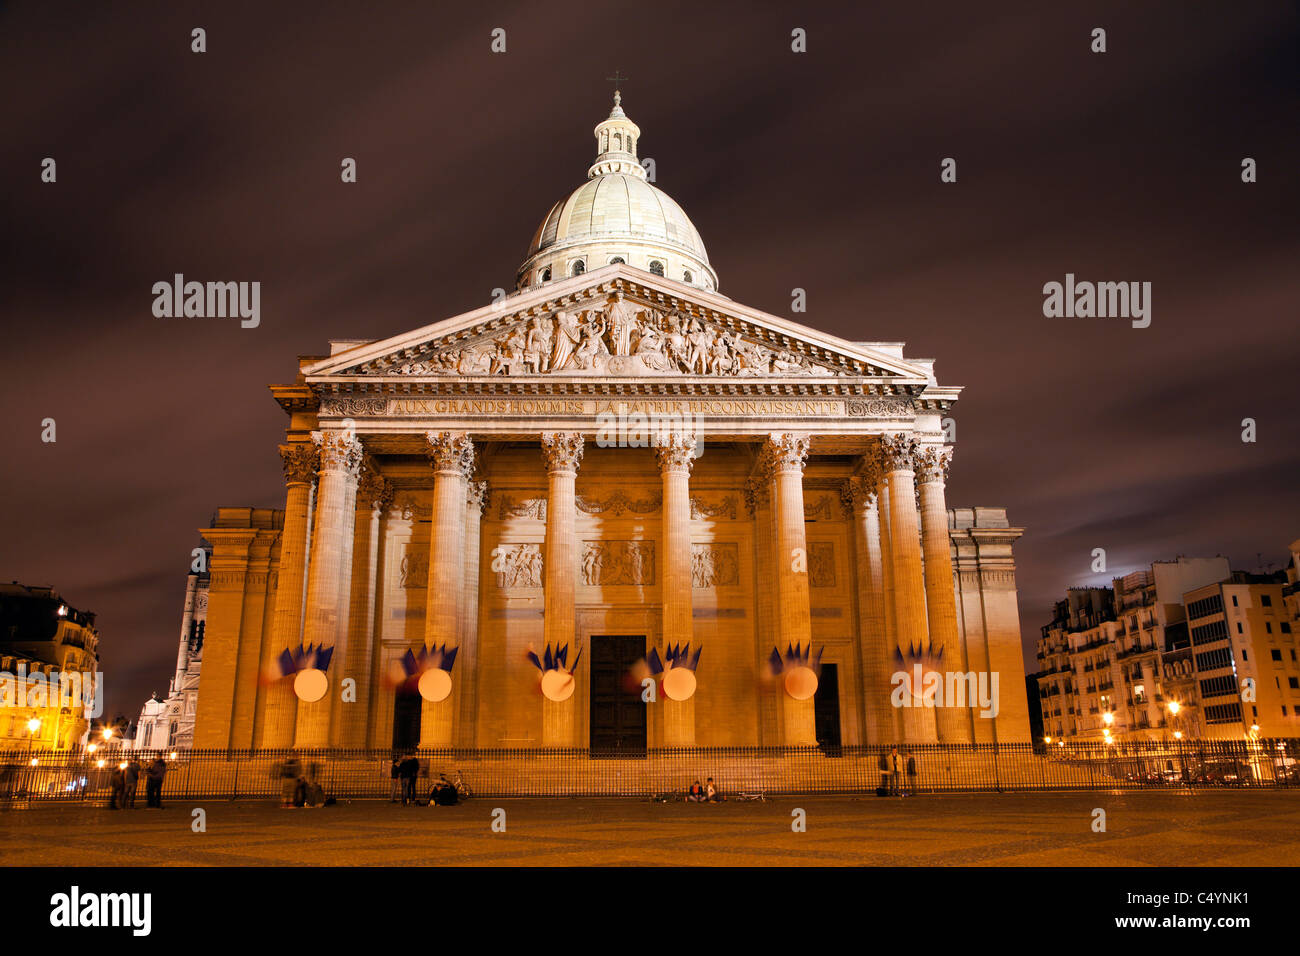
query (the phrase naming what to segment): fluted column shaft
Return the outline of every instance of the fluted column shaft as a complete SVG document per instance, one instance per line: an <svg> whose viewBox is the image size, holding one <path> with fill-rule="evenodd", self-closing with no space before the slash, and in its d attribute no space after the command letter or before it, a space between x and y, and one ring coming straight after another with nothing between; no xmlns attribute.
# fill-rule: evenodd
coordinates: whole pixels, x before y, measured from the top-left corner
<svg viewBox="0 0 1300 956"><path fill-rule="evenodd" d="M463 560L467 483L474 466L474 446L467 436L459 433L430 431L426 436L434 478L431 533L426 597L425 644L428 649L458 646L464 566ZM442 701L422 700L420 747L443 747L452 745L456 695L454 689L452 695Z"/></svg>
<svg viewBox="0 0 1300 956"><path fill-rule="evenodd" d="M664 643L686 645L693 640L693 603L691 555L691 515L689 480L696 444L694 435L671 434L663 436L658 443L657 454L663 485L663 547L661 592L662 596L662 634ZM695 744L695 703L693 697L683 702L665 698L659 702L663 710L663 745L669 747L689 747Z"/></svg>
<svg viewBox="0 0 1300 956"><path fill-rule="evenodd" d="M364 748L368 740L368 717L371 707L374 628L382 516L392 496L392 489L379 474L373 463L367 463L359 480L355 523L348 634L344 675L355 681L355 702L341 702L335 737L341 747Z"/></svg>
<svg viewBox="0 0 1300 956"><path fill-rule="evenodd" d="M319 453L315 442L298 442L280 446L280 452L286 480L286 505L280 547L275 605L273 613L271 638L262 655L262 670L269 675L276 669L280 652L297 646L302 638L304 598L308 556L308 537L313 493L319 462ZM259 746L267 748L289 748L294 742L297 701L292 688L292 677L285 677L266 684L264 708L257 739Z"/></svg>
<svg viewBox="0 0 1300 956"><path fill-rule="evenodd" d="M866 743L883 744L896 739L895 713L889 702L891 688L889 679L892 671L891 649L886 637L884 577L878 499L878 469L873 461L865 462L863 471L848 481L847 489L853 519L860 618L859 644L862 673Z"/></svg>
<svg viewBox="0 0 1300 956"><path fill-rule="evenodd" d="M921 503L921 517L926 599L930 640L936 652L941 652L945 671L965 672L957 620L948 518L945 497L945 484L952 453L951 449L930 447L919 452L916 463ZM944 700L936 715L939 741L946 743L972 743L974 738L969 702L959 707L952 701Z"/></svg>
<svg viewBox="0 0 1300 956"><path fill-rule="evenodd" d="M460 703L460 731L458 738L461 746L472 747L476 745L478 709L478 670L480 665L478 631L480 589L481 519L487 501L488 487L486 481L470 481L467 485L465 528L465 543L460 650L455 667L460 672L455 684L459 687Z"/></svg>
<svg viewBox="0 0 1300 956"><path fill-rule="evenodd" d="M785 433L773 433L765 446L775 521L776 562L779 610L777 644L782 653L790 646L797 645L807 649L811 641L811 619L802 478L809 447L808 436ZM783 693L783 735L786 746L816 746L814 699L798 701Z"/></svg>
<svg viewBox="0 0 1300 956"><path fill-rule="evenodd" d="M315 526L309 562L303 641L318 648L333 647L346 640L348 609L343 600L346 572L350 567L357 478L362 455L361 444L350 431L323 431L312 434L320 452ZM329 669L329 688L324 698L316 702L299 701L294 744L300 748L323 747L329 744L331 710L339 689L338 676L344 665L344 661L332 660Z"/></svg>
<svg viewBox="0 0 1300 956"><path fill-rule="evenodd" d="M544 564L544 639L553 650L568 644L570 662L575 658L575 619L577 555L576 526L576 473L583 454L583 437L577 433L556 432L542 434L542 448L548 470L548 495ZM549 747L576 747L575 696L559 702L542 698L542 743Z"/></svg>
<svg viewBox="0 0 1300 956"><path fill-rule="evenodd" d="M881 468L889 484L889 519L892 556L895 625L898 645L910 673L912 651L925 652L929 646L919 522L916 501L913 459L916 449L915 441L904 435L885 435L881 442ZM913 686L913 706L904 708L902 724L906 743L935 743L934 710L923 706L919 695L921 688Z"/></svg>

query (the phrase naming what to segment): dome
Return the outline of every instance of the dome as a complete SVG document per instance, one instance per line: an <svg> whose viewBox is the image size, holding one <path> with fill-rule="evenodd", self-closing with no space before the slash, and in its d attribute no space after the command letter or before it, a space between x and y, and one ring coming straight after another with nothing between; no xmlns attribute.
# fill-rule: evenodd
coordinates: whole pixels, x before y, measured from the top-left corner
<svg viewBox="0 0 1300 956"><path fill-rule="evenodd" d="M517 288L521 290L620 262L654 274L712 291L717 289L717 278L699 234L681 207L668 195L648 181L646 170L636 156L641 130L623 113L618 91L611 116L594 128L599 152L588 172L588 180L553 206L534 233L526 259L519 269Z"/></svg>

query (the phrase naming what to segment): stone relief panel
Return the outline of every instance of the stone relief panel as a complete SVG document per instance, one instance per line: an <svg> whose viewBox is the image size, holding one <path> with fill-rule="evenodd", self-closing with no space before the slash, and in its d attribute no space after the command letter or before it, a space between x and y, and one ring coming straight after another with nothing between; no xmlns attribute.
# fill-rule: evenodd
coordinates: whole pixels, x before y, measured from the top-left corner
<svg viewBox="0 0 1300 956"><path fill-rule="evenodd" d="M543 564L542 545L535 543L512 544L504 544L493 550L491 570L496 574L496 586L500 589L539 588L543 586Z"/></svg>
<svg viewBox="0 0 1300 956"><path fill-rule="evenodd" d="M535 315L496 335L464 345L442 348L413 361L407 356L395 356L370 362L356 370L364 374L399 375L457 374L472 376L562 374L749 376L838 376L846 373L792 348L775 348L720 325L674 310L657 309L625 298L619 293L602 307L560 309L545 315Z"/></svg>
<svg viewBox="0 0 1300 956"><path fill-rule="evenodd" d="M635 585L642 586L652 586L655 580L655 560L654 543L648 541L605 540L601 541L584 541L581 563L582 583L592 586Z"/></svg>
<svg viewBox="0 0 1300 956"><path fill-rule="evenodd" d="M836 579L834 547L832 542L809 542L808 546L809 568L809 583L812 588L834 588L836 584Z"/></svg>
<svg viewBox="0 0 1300 956"><path fill-rule="evenodd" d="M834 518L838 509L838 503L829 495L823 494L815 497L811 496L805 497L804 508L805 518L812 520L829 520Z"/></svg>
<svg viewBox="0 0 1300 956"><path fill-rule="evenodd" d="M699 589L739 585L739 549L737 543L692 544L692 586Z"/></svg>
<svg viewBox="0 0 1300 956"><path fill-rule="evenodd" d="M429 556L427 543L417 546L408 543L399 565L399 587L406 590L427 589Z"/></svg>

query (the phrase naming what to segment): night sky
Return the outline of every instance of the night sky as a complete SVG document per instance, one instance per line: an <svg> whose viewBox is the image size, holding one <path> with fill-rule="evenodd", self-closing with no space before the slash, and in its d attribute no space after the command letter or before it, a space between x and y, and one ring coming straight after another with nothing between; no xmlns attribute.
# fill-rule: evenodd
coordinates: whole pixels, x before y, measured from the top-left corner
<svg viewBox="0 0 1300 956"><path fill-rule="evenodd" d="M292 13L260 3L22 4L0 6L0 76L5 91L0 201L8 240L0 265L4 466L0 471L0 580L55 585L74 606L97 612L110 713L136 714L150 691L164 693L173 668L190 548L218 505L284 507L278 445L287 421L265 386L293 379L298 354L324 354L329 338L386 337L484 305L495 287L510 288L533 231L554 202L583 181L616 68L628 76L623 102L657 168L657 184L682 205L702 234L726 296L853 340L906 341L909 357L935 357L940 381L963 386L948 504L1004 506L1026 533L1016 552L1026 651L1066 586L1099 582L1162 558L1223 553L1241 570L1281 562L1300 529L1297 487L1300 252L1298 21L1295 3L996 4L839 4L844 10L762 4L570 3L539 4L309 3ZM262 325L243 330L236 319L155 319L151 286L179 272L194 279L262 282ZM1043 285L1070 272L1082 279L1153 283L1152 323L1043 317ZM341 158L357 158L359 183L340 183ZM1108 550L1109 575L1089 573L1095 547ZM958 160L958 183L939 182L942 158ZM790 314L792 288L807 289L808 313ZM1093 27L1106 28L1108 53L1089 52ZM1258 183L1241 183L1242 157L1258 161ZM190 52L193 27L206 28L208 53ZM506 28L507 53L490 52L492 28ZM39 181L44 157L57 160L57 184ZM41 442L41 419L57 420L57 443ZM1244 417L1257 419L1258 442L1241 442ZM793 28L807 30L807 53L791 52Z"/></svg>

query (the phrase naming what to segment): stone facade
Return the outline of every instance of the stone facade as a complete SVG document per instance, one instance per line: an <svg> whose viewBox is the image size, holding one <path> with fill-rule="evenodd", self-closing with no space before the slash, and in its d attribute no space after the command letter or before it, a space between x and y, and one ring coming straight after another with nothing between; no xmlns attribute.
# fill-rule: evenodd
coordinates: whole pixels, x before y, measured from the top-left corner
<svg viewBox="0 0 1300 956"><path fill-rule="evenodd" d="M328 356L301 359L297 380L271 389L287 416L284 513L226 509L204 536L213 543L212 586L195 746L435 746L584 748L631 734L641 747L800 746L937 741L964 743L1029 739L1011 546L1020 534L998 509L949 510L944 489L952 452L943 424L961 389L938 384L929 360L908 360L899 345L849 342L742 305L714 292L714 273L695 270L689 283L621 261L543 280L531 259L512 297L381 342L335 342ZM967 706L904 716L890 697L900 655L929 654L949 671L1000 671L996 717ZM664 652L688 644L702 651L693 696L643 703L610 654ZM301 644L333 648L326 696L315 703L295 699L286 679L257 680L282 653ZM447 697L412 698L412 661L440 660L455 648ZM535 655L564 648L574 685L565 700L541 694ZM816 696L799 698L770 662L798 648L822 677ZM593 176L630 175L632 153L593 165ZM681 245L662 240L664 261L680 261ZM690 255L707 262L695 235Z"/></svg>

